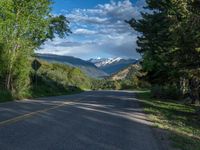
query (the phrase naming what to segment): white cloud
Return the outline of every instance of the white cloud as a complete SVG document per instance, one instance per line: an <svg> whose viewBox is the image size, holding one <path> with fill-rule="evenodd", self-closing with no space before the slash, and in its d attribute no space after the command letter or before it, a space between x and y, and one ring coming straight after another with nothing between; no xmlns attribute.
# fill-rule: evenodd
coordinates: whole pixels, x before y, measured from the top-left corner
<svg viewBox="0 0 200 150"><path fill-rule="evenodd" d="M84 29L80 28L81 29L77 29L72 33L80 35L90 35L95 34L98 32L87 29Z"/></svg>
<svg viewBox="0 0 200 150"><path fill-rule="evenodd" d="M57 38L54 42L49 42L38 52L47 53L51 53L63 55L71 55L85 59L92 57L111 57L120 56L137 58L140 56L136 52L136 47L137 33L132 30L129 26L124 20L128 20L133 17L138 18L140 17L140 12L143 8L144 4L144 0L139 0L134 4L129 1L131 0L123 0L119 1L110 1L110 3L97 5L94 9L75 9L65 15L71 23L71 27L73 34L65 40Z"/></svg>

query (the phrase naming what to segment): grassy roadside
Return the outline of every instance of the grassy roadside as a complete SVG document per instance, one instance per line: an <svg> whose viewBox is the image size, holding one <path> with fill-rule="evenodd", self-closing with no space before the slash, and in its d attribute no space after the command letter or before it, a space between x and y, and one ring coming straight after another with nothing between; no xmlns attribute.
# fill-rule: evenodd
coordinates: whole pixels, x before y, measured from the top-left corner
<svg viewBox="0 0 200 150"><path fill-rule="evenodd" d="M53 89L45 87L45 86L40 85L38 88L32 88L31 94L30 94L26 97L31 98L37 98L41 97L56 96L66 95L77 94L82 92L84 91L78 88L70 89L65 89L53 88Z"/></svg>
<svg viewBox="0 0 200 150"><path fill-rule="evenodd" d="M49 63L45 61L39 61L42 65L40 69L38 70L37 75L37 83L36 81L36 77L34 71L30 71L30 81L29 85L26 90L22 90L20 94L17 95L13 94L12 95L10 91L5 90L1 84L0 85L0 103L3 102L11 101L14 99L34 98L43 97L53 96L66 95L79 93L83 91L85 90L83 89L90 89L91 87L91 79L83 72L80 69L61 64L53 63ZM2 83L1 81L0 79L0 83Z"/></svg>
<svg viewBox="0 0 200 150"><path fill-rule="evenodd" d="M69 90L71 89L66 90L68 89L57 89L55 88L53 92L53 89L50 89L44 86L42 87L43 86L38 86L38 88L33 88L30 93L27 93L26 96L21 99L27 98L31 99L32 98L37 98L53 96L70 95L74 94L78 94L82 92L84 91L82 90L77 88L75 89ZM9 101L13 101L14 99L9 92L4 91L0 91L0 103L9 102Z"/></svg>
<svg viewBox="0 0 200 150"><path fill-rule="evenodd" d="M138 98L141 99L146 113L149 114L149 119L155 123L155 127L169 131L170 139L174 147L179 149L182 150L200 150L200 116L196 115L195 113L197 109L200 109L199 107L191 106L187 106L183 104L177 103L178 102L167 100L169 101L151 98L151 96L149 92L144 92L142 93L138 93Z"/></svg>

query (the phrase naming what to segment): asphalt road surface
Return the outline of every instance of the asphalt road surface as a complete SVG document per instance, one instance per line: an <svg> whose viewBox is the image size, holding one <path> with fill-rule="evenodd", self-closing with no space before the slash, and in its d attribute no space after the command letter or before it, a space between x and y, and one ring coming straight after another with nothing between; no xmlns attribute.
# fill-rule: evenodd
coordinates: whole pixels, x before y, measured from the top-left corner
<svg viewBox="0 0 200 150"><path fill-rule="evenodd" d="M140 100L137 99L134 92L124 91L92 91L90 92L86 92L76 95L44 98L33 100L29 100L0 104L0 150L162 150L160 143L156 139L151 126L152 124L147 119L140 106Z"/></svg>

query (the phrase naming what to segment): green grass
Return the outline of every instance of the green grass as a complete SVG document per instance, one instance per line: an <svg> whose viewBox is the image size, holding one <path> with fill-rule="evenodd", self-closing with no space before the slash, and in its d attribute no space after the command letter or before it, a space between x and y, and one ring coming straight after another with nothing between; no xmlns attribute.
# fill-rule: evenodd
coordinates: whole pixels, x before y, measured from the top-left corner
<svg viewBox="0 0 200 150"><path fill-rule="evenodd" d="M90 87L90 79L80 70L76 68L61 64L53 63L49 63L44 61L40 61L42 65L37 74L37 85L35 82L31 84L31 87L28 93L29 97L40 97L51 96L66 95L70 94L79 93L85 89ZM31 78L35 79L33 74Z"/></svg>
<svg viewBox="0 0 200 150"><path fill-rule="evenodd" d="M178 148L182 150L200 150L200 116L194 113L200 108L200 107L191 106L182 104L171 100L164 100L151 98L151 94L148 92L144 92L142 93L138 93L138 98L142 100L142 103L145 109L145 112L150 115L149 116L150 120L154 122L155 126L155 127L167 130L170 134L170 138L172 143L175 148Z"/></svg>
<svg viewBox="0 0 200 150"><path fill-rule="evenodd" d="M66 95L79 93L83 91L79 88L75 87L73 88L65 87L56 83L49 83L47 84L46 82L42 81L42 82L40 81L37 86L33 86L30 90L27 95L27 97L32 98L42 97L53 96Z"/></svg>
<svg viewBox="0 0 200 150"><path fill-rule="evenodd" d="M35 75L33 71L31 73L30 80L30 84L28 90L23 91L23 94L19 96L12 96L12 95L9 91L5 91L3 87L0 87L0 102L4 102L13 100L14 99L33 98L51 96L55 96L72 94L79 93L86 89L91 89L91 85L92 79L91 79L84 74L80 69L61 64L45 62L46 61L40 61L42 65L40 69L38 70L37 75L37 83L36 85Z"/></svg>

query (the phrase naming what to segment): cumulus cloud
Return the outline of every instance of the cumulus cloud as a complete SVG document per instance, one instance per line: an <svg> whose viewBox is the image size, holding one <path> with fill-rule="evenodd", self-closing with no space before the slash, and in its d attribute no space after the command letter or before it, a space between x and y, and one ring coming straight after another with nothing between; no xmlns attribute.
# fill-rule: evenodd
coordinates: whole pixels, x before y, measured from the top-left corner
<svg viewBox="0 0 200 150"><path fill-rule="evenodd" d="M79 28L81 29L77 29L72 33L80 35L90 35L98 33L97 32L92 30L86 29Z"/></svg>
<svg viewBox="0 0 200 150"><path fill-rule="evenodd" d="M85 59L89 59L91 57L113 57L117 56L137 58L140 56L136 52L136 47L137 33L132 30L127 23L124 22L124 20L128 20L132 18L140 18L140 12L143 8L144 4L144 0L139 0L135 3L133 3L129 0L122 0L120 1L111 1L106 4L100 4L95 7L91 9L75 9L70 12L66 12L65 16L68 18L71 23L71 27L73 34L68 38L64 40L58 38L54 41L48 41L44 47L38 51L44 53L51 53L63 55L71 55Z"/></svg>

